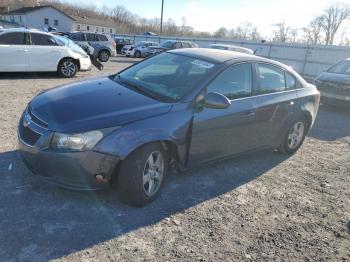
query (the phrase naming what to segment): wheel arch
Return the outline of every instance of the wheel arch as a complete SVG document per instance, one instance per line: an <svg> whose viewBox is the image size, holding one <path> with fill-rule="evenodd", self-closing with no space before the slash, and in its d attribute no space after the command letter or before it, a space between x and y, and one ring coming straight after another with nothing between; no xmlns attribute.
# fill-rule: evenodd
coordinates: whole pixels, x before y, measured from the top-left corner
<svg viewBox="0 0 350 262"><path fill-rule="evenodd" d="M72 57L68 56L61 58L57 64L57 71L59 70L59 66L61 63L63 61L67 59L69 59L73 60L77 63L78 69L79 71L80 69L80 63L79 59L76 59Z"/></svg>

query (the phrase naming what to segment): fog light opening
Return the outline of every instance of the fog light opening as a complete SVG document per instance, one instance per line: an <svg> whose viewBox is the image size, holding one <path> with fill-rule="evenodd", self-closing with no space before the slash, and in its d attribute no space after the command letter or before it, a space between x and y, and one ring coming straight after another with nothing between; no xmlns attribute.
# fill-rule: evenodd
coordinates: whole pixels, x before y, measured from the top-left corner
<svg viewBox="0 0 350 262"><path fill-rule="evenodd" d="M108 183L108 180L106 179L104 174L102 173L98 174L96 174L95 177L97 183L100 184L104 184Z"/></svg>

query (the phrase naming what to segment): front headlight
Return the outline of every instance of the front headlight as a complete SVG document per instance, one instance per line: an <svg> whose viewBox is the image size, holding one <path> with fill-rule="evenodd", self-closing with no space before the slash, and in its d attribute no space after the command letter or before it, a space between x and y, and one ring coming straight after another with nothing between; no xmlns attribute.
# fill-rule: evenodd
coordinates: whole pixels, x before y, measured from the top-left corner
<svg viewBox="0 0 350 262"><path fill-rule="evenodd" d="M80 151L91 150L103 137L103 133L100 131L89 131L91 132L87 132L78 134L72 134L54 133L54 135L51 141L51 147L53 148L65 150Z"/></svg>

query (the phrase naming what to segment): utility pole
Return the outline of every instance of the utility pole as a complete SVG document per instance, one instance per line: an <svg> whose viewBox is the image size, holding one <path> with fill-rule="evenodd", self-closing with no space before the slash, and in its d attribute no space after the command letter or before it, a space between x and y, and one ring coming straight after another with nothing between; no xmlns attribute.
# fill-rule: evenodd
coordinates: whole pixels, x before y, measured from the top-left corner
<svg viewBox="0 0 350 262"><path fill-rule="evenodd" d="M160 31L160 35L162 35L163 23L163 14L164 0L162 0L161 14L161 18Z"/></svg>

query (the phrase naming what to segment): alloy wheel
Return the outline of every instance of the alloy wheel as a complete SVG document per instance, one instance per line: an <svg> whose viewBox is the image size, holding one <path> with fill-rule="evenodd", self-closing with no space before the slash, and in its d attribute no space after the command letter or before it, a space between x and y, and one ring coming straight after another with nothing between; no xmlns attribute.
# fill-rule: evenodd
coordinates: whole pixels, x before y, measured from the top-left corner
<svg viewBox="0 0 350 262"><path fill-rule="evenodd" d="M292 150L297 148L301 143L303 139L305 130L305 126L303 122L296 122L290 130L289 134L288 135L288 148Z"/></svg>
<svg viewBox="0 0 350 262"><path fill-rule="evenodd" d="M159 189L164 175L164 158L161 152L159 151L153 151L149 156L145 164L143 174L143 185L144 193L149 197L151 197L155 195Z"/></svg>
<svg viewBox="0 0 350 262"><path fill-rule="evenodd" d="M61 68L61 72L64 76L69 77L73 76L75 74L76 70L76 66L74 62L70 61L64 61Z"/></svg>

